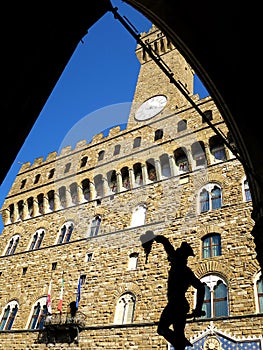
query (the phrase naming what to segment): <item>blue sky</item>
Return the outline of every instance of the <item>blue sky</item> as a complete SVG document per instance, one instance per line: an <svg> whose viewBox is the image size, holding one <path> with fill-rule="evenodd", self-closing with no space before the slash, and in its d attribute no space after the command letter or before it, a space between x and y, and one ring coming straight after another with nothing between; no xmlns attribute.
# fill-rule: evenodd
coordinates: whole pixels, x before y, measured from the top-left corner
<svg viewBox="0 0 263 350"><path fill-rule="evenodd" d="M0 188L0 206L2 207L5 198L20 168L22 163L28 162L33 163L35 158L41 157L45 158L51 152L60 150L62 146L72 144L73 149L76 141L84 139L89 142L92 136L112 126L126 123L135 88L140 66L135 54L136 43L134 39L114 17L112 13L107 13L91 27L81 43L80 42L37 119ZM139 32L147 32L152 25L146 18L131 7L120 0L112 0L112 5L117 7L120 14L127 17L133 24ZM197 77L195 83L195 93L199 93L200 97L207 96L207 93ZM2 222L0 222L0 233L2 230Z"/></svg>

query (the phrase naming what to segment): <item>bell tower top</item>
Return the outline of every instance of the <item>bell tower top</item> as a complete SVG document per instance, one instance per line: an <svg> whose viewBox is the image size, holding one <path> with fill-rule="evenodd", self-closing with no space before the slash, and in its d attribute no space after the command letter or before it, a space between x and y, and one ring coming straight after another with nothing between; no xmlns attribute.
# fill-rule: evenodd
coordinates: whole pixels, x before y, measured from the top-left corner
<svg viewBox="0 0 263 350"><path fill-rule="evenodd" d="M157 118L172 112L176 109L181 107L186 104L185 98L182 94L174 85L170 83L169 79L147 52L144 48L138 45L135 52L141 65L136 87L130 115L128 122L128 127L135 127L143 124L147 124L151 118L157 119ZM184 58L164 34L153 24L148 33L141 33L141 39L146 46L150 46L154 53L158 55L170 71L174 74L174 78L185 88L189 95L193 95L193 80L194 72Z"/></svg>

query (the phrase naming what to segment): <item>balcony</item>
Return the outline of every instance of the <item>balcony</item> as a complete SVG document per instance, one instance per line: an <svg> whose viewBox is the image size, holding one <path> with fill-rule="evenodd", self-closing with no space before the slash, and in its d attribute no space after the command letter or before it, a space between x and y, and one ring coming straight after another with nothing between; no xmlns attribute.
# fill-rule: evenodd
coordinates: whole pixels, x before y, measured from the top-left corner
<svg viewBox="0 0 263 350"><path fill-rule="evenodd" d="M44 327L42 331L39 335L39 342L44 343L50 344L50 343L54 344L59 343L69 343L69 344L73 343L78 344L79 340L79 332L85 327L85 323L86 315L78 310L74 316L69 313L55 313L50 316L46 316L44 323Z"/></svg>

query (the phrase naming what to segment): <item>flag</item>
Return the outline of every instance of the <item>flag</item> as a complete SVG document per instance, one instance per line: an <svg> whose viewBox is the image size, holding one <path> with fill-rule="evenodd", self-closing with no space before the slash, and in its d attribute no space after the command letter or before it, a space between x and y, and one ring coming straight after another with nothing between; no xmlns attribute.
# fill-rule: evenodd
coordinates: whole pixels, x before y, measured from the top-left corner
<svg viewBox="0 0 263 350"><path fill-rule="evenodd" d="M81 278L79 278L78 283L77 291L76 300L76 309L78 309L78 307L81 295Z"/></svg>
<svg viewBox="0 0 263 350"><path fill-rule="evenodd" d="M51 300L51 294L52 280L50 280L48 291L46 304L47 308L47 312L51 314L52 313Z"/></svg>
<svg viewBox="0 0 263 350"><path fill-rule="evenodd" d="M62 304L63 300L64 284L64 277L62 274L61 283L61 287L59 300L57 309L61 312L62 312Z"/></svg>

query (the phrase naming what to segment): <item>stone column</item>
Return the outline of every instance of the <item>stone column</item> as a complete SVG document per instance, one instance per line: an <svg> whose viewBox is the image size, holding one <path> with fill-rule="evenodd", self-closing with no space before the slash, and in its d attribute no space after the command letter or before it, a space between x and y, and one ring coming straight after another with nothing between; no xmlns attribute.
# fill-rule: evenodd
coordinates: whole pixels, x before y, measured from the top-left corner
<svg viewBox="0 0 263 350"><path fill-rule="evenodd" d="M117 192L120 192L122 189L122 176L120 172L116 172L117 182Z"/></svg>
<svg viewBox="0 0 263 350"><path fill-rule="evenodd" d="M169 155L169 164L171 173L171 177L176 176L178 172L177 172L175 160L173 156L174 155Z"/></svg>
<svg viewBox="0 0 263 350"><path fill-rule="evenodd" d="M77 184L77 189L78 203L83 203L85 201L84 196L82 189L82 187Z"/></svg>
<svg viewBox="0 0 263 350"><path fill-rule="evenodd" d="M149 182L148 179L147 167L146 164L142 164L141 166L142 170L142 174L143 184L147 184Z"/></svg>
<svg viewBox="0 0 263 350"><path fill-rule="evenodd" d="M90 200L94 200L96 197L96 193L95 186L94 182L91 182L90 180Z"/></svg>
<svg viewBox="0 0 263 350"><path fill-rule="evenodd" d="M129 168L129 176L130 186L131 190L133 187L134 189L135 179L133 168Z"/></svg>
<svg viewBox="0 0 263 350"><path fill-rule="evenodd" d="M159 159L155 159L154 161L156 174L156 180L158 181L162 179L161 166L160 161Z"/></svg>

